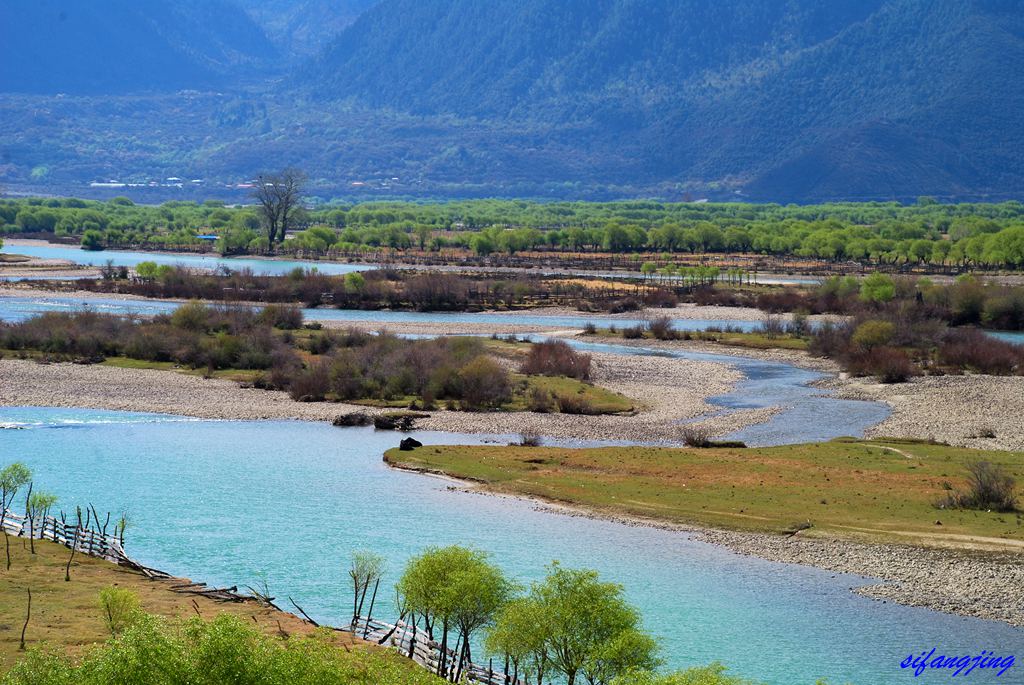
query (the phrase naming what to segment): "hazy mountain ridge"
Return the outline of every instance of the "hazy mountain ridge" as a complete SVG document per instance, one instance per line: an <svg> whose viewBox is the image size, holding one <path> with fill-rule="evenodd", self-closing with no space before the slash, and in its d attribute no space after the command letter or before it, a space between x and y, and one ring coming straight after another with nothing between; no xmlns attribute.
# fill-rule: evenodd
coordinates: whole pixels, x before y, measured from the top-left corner
<svg viewBox="0 0 1024 685"><path fill-rule="evenodd" d="M0 180L17 180L41 164L72 179L100 167L113 175L144 174L147 155L175 175L230 177L250 175L273 160L301 165L333 193L358 180L398 177L422 194L469 187L475 192L604 192L664 192L786 200L1013 196L1024 183L1024 84L1024 0L994 0L578 0L224 0L130 7L126 0L107 0L106 6L137 23L140 32L117 49L122 61L139 66L134 72L82 80L88 94L220 89L225 95L151 103L134 97L119 101L113 122L92 119L103 105L32 100L31 105L7 98ZM293 43L329 42L323 50L305 62ZM42 60L40 84L55 80L52 61ZM57 134L57 119L75 128L76 141ZM132 132L125 146L109 147L121 131ZM109 58L101 46L82 66ZM146 42L144 60L123 58ZM48 8L70 5L70 0L40 0ZM146 138L155 127L164 138ZM13 0L0 0L6 14Z"/></svg>
<svg viewBox="0 0 1024 685"><path fill-rule="evenodd" d="M295 62L318 54L334 37L357 20L360 15L380 0L235 0L264 30L283 55Z"/></svg>
<svg viewBox="0 0 1024 685"><path fill-rule="evenodd" d="M105 94L207 87L226 84L228 75L240 76L239 68L253 66L275 58L277 53L262 31L231 0L179 0L175 2L108 0L93 3L70 0L1 0L0 5L0 26L4 26L0 48L0 92Z"/></svg>

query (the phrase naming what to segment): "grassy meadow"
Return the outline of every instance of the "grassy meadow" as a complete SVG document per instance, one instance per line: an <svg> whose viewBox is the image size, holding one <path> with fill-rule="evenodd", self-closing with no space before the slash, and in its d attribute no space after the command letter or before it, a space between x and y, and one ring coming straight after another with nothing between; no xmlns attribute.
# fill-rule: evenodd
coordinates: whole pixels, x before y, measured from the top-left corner
<svg viewBox="0 0 1024 685"><path fill-rule="evenodd" d="M935 504L966 484L966 464L982 459L1003 466L1020 484L1024 479L1024 454L983 451L913 441L840 439L831 442L744 449L723 448L615 447L581 449L509 446L426 446L411 452L389 451L384 457L391 464L479 481L488 490L578 505L607 514L642 517L666 522L771 532L791 531L812 524L805 534L959 547L1024 548L1024 521L1021 514L939 508Z"/></svg>

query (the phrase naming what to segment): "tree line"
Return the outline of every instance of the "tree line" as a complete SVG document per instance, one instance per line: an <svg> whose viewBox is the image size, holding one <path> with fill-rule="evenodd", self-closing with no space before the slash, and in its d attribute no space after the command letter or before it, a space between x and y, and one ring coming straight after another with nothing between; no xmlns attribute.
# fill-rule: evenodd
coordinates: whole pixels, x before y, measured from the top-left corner
<svg viewBox="0 0 1024 685"><path fill-rule="evenodd" d="M924 197L911 206L894 203L843 203L806 206L759 205L738 203L578 202L545 203L510 200L457 201L437 203L389 202L305 206L296 200L301 192L300 172L288 171L262 179L252 206L229 207L220 202L168 202L158 206L140 206L123 197L104 202L74 199L36 198L0 201L0 234L43 234L78 239L89 248L119 247L198 248L212 244L196 236L217 235L215 248L225 254L279 251L317 254L378 252L382 250L461 251L482 255L534 251L637 253L744 253L864 263L1019 268L1024 266L1024 206L1020 202L941 204Z"/></svg>

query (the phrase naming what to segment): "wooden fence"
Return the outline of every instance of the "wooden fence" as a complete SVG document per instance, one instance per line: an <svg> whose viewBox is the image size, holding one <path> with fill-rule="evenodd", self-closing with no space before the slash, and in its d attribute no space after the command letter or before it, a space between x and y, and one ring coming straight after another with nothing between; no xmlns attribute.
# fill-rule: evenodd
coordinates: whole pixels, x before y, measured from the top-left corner
<svg viewBox="0 0 1024 685"><path fill-rule="evenodd" d="M151 578L171 578L170 574L141 565L126 554L120 537L105 532L106 526L100 527L97 515L95 525L92 524L92 516L88 516L85 523L78 521L72 524L51 515L38 516L31 520L8 509L3 517L3 530L16 537L32 537L36 539L50 540L83 554L104 559L136 570Z"/></svg>
<svg viewBox="0 0 1024 685"><path fill-rule="evenodd" d="M485 666L465 661L455 650L445 648L445 668L441 669L442 646L425 631L400 620L395 625L367 617L359 617L351 628L353 633L367 640L396 650L432 672L452 682L470 682L485 685L526 685L521 680L503 670L495 670L492 663Z"/></svg>

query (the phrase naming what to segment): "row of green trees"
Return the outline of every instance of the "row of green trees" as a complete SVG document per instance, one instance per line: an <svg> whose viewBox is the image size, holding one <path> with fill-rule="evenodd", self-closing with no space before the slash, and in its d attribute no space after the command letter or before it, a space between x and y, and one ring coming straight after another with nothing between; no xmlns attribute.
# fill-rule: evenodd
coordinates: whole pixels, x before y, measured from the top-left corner
<svg viewBox="0 0 1024 685"><path fill-rule="evenodd" d="M481 643L488 657L497 658L519 682L539 684L557 682L597 685L630 685L642 683L740 683L724 676L720 667L687 672L694 680L680 680L684 674L659 677L654 674L660 663L658 642L642 629L640 613L625 600L621 585L601 580L595 571L566 568L554 561L547 569L545 577L525 588L512 581L480 551L458 546L430 548L408 562L395 588L400 621L426 632L440 644L442 654L436 673L458 683L472 659L474 646ZM375 596L385 569L382 558L370 552L356 552L349 573L353 583L353 624L362 611L369 587Z"/></svg>
<svg viewBox="0 0 1024 685"><path fill-rule="evenodd" d="M481 255L539 249L577 251L694 253L741 252L822 259L942 265L1024 267L1024 206L1020 203L946 205L924 200L908 207L894 203L855 203L806 206L632 202L596 203L543 203L507 200L482 200L438 203L384 202L296 209L290 223L297 232L281 249L322 253L333 250L350 252L381 249L470 249ZM269 230L257 207L228 207L214 200L203 203L170 202L157 206L139 206L122 197L108 202L40 198L0 201L0 232L78 236L93 250L109 246L189 247L204 244L196 235L218 234L218 250L228 253L270 250Z"/></svg>

